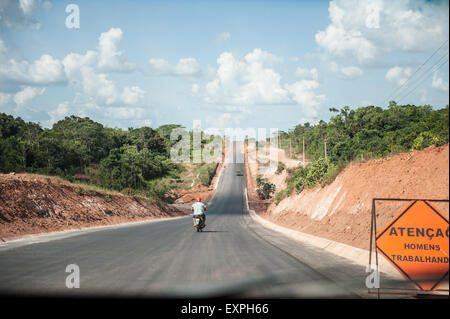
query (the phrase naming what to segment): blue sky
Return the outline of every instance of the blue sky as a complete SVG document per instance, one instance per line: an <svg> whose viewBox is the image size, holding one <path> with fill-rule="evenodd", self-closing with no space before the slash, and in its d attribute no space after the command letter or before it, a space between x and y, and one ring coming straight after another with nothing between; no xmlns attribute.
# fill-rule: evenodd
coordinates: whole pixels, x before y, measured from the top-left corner
<svg viewBox="0 0 450 319"><path fill-rule="evenodd" d="M299 123L329 119L329 107L376 105L387 106L385 100L392 95L399 103L428 104L440 109L448 103L448 1L428 1L384 0L363 1L349 0L321 1L88 1L0 0L0 111L31 121L38 121L46 127L70 114L89 117L108 126L124 128L179 123L191 128L193 120L202 120L202 128L249 127L273 127L287 130ZM78 5L80 12L80 29L66 28L66 6L71 3ZM434 56L415 74L416 69L440 47Z"/></svg>

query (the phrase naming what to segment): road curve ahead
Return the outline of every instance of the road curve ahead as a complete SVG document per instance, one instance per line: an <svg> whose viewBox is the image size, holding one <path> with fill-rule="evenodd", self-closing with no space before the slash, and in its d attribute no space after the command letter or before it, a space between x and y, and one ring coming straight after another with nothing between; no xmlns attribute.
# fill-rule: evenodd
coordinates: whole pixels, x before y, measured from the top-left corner
<svg viewBox="0 0 450 319"><path fill-rule="evenodd" d="M344 295L349 293L298 259L259 236L250 226L253 222L248 216L245 206L245 176L237 176L238 169L245 174L244 163L228 163L224 167L219 185L207 211L207 226L202 234L194 231L190 216L180 218L84 233L65 238L22 246L11 249L0 249L0 292L5 294L64 294L139 296L202 297L229 296L256 297L281 296L286 297ZM66 266L74 263L80 268L80 289L70 289L66 288Z"/></svg>

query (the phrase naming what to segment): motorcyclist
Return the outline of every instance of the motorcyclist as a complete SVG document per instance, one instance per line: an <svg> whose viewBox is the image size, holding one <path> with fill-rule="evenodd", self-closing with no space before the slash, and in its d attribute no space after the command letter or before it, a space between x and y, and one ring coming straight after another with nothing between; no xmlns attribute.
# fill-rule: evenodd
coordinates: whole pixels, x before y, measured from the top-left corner
<svg viewBox="0 0 450 319"><path fill-rule="evenodd" d="M197 196L196 201L192 206L193 214L193 218L196 216L200 216L200 217L204 228L206 226L205 221L206 223L206 217L205 212L207 209L205 204L201 202L201 198Z"/></svg>

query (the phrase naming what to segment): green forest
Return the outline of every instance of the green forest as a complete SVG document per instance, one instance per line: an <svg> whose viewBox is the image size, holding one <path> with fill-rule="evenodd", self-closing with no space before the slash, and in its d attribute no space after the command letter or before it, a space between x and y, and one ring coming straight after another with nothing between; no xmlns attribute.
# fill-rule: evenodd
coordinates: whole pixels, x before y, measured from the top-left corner
<svg viewBox="0 0 450 319"><path fill-rule="evenodd" d="M297 126L288 132L280 132L279 137L280 147L293 157L303 160L303 141L305 145L305 156L308 163L306 167L299 167L288 170L287 189L277 193L276 198L277 202L291 194L294 189L299 193L305 188L313 187L319 183L324 184L331 182L342 169L352 160L365 160L393 155L397 153L423 149L432 145L440 146L449 143L449 105L442 109L435 110L429 105L420 106L410 105L398 105L394 102L390 102L389 106L384 109L380 107L370 106L351 109L347 106L339 110L335 108L330 109L332 116L328 122L321 121L314 125L307 123ZM282 171L285 167L279 166L278 173Z"/></svg>
<svg viewBox="0 0 450 319"><path fill-rule="evenodd" d="M165 125L155 129L149 127L122 129L105 127L101 124L90 119L73 116L67 117L54 124L51 129L43 128L38 124L26 121L0 112L0 172L6 173L13 172L25 172L59 176L69 181L97 185L102 188L115 190L132 195L138 194L148 198L165 199L170 189L177 186L157 182L167 177L179 182L179 175L185 169L182 165L174 163L170 160L170 152L169 147L177 141L170 141L170 132L175 128L183 128L179 125ZM214 173L215 164L204 164L200 171L205 173L199 178L203 184L208 185ZM202 146L206 143L207 136L202 133Z"/></svg>

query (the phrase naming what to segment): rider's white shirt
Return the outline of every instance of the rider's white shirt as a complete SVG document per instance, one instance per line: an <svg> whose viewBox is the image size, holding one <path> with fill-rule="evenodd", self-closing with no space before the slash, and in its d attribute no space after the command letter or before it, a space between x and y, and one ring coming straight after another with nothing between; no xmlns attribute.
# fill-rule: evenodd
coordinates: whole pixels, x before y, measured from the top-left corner
<svg viewBox="0 0 450 319"><path fill-rule="evenodd" d="M193 204L192 207L194 210L194 214L192 215L203 215L205 210L206 210L206 205L201 202L197 202Z"/></svg>

